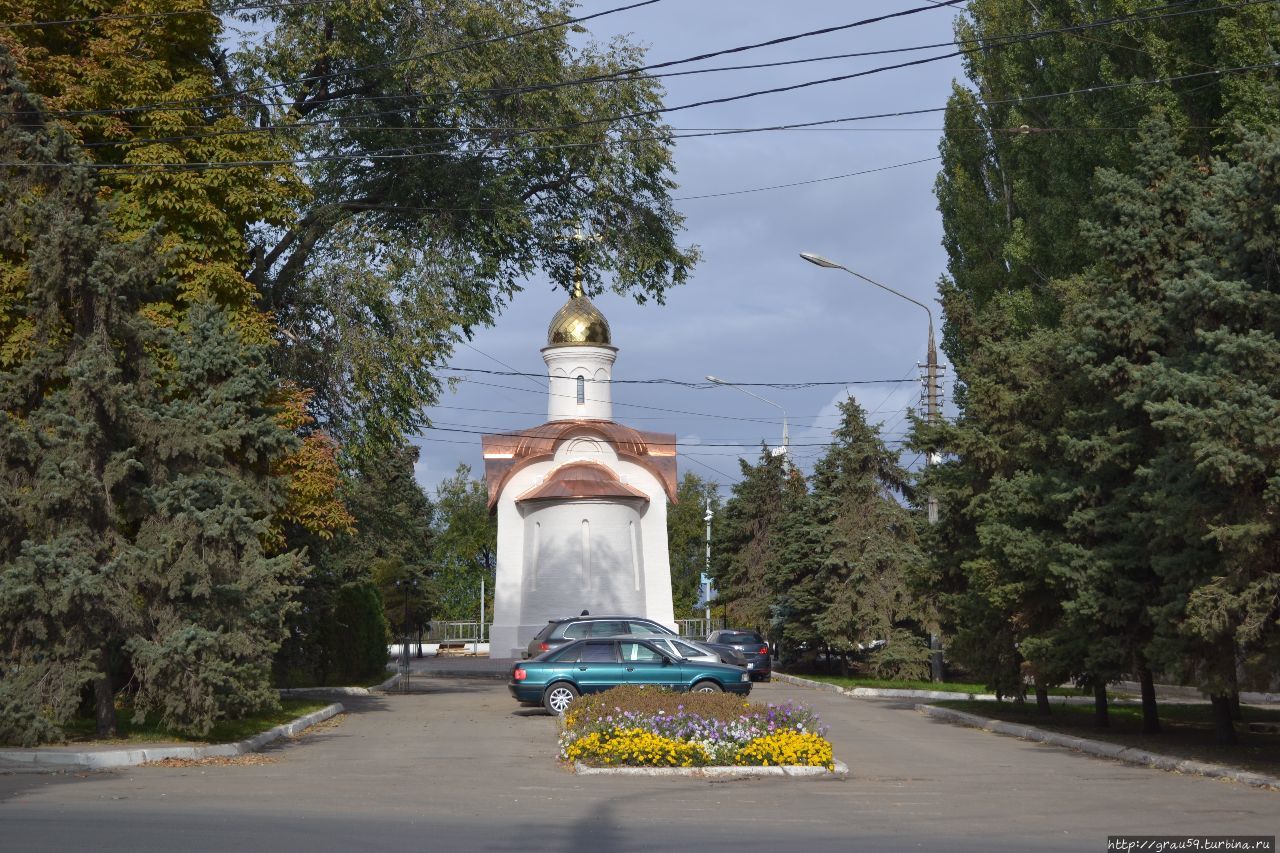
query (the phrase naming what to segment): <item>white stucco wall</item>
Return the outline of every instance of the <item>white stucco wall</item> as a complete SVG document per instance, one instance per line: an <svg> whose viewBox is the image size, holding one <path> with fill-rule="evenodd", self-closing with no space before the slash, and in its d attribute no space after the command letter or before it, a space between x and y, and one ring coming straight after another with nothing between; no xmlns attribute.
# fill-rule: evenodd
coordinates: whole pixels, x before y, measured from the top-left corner
<svg viewBox="0 0 1280 853"><path fill-rule="evenodd" d="M667 499L661 483L649 470L619 457L602 435L585 427L568 435L558 446L555 459L534 463L520 470L505 484L497 504L498 538L494 617L491 638L491 656L520 658L530 639L552 618L575 615L586 609L595 614L620 614L644 616L675 627L666 534ZM589 459L609 466L621 481L645 493L650 500L577 500L516 504L516 497L541 483L559 465L579 459Z"/></svg>

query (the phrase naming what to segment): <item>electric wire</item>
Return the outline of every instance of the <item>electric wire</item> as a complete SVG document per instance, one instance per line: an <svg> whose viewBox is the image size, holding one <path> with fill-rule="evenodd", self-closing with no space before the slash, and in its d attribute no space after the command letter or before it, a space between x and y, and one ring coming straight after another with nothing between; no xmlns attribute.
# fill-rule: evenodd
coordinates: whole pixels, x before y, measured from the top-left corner
<svg viewBox="0 0 1280 853"><path fill-rule="evenodd" d="M781 383L751 382L735 382L714 383L707 381L690 381L665 378L633 379L597 379L590 377L582 377L585 383L597 383L606 385L627 384L652 385L658 384L679 386L696 389L713 389L721 384L738 386L770 388L780 390L793 390L829 386L895 384L915 381L911 379L883 379L816 381ZM484 368L470 368L445 365L442 370L500 376L511 376L547 378L545 373L522 372L513 370L501 371Z"/></svg>
<svg viewBox="0 0 1280 853"><path fill-rule="evenodd" d="M311 158L270 160L127 163L120 164L100 163L48 163L0 162L0 166L39 168L85 168L126 172L157 169L176 171L195 169L261 167L333 160L394 160L415 158L422 154L378 154L361 153L346 155L321 155ZM1213 76L1279 68L1279 61L1223 68L1166 77L1102 84L1071 90L980 101L984 107L1038 102L1054 98L1093 94L1137 87L1173 83ZM943 106L835 118L731 130L683 134L679 138L700 138L803 128L810 128L861 121L945 112L949 107ZM532 128L525 133L538 132Z"/></svg>
<svg viewBox="0 0 1280 853"><path fill-rule="evenodd" d="M1185 9L1193 0L1180 0L1175 3L1148 9L1130 16L1118 16L1052 29L1012 34L985 39L956 40L909 47L786 61L787 64L811 61L822 61L853 56L906 52L943 47L961 46L961 50L949 56L1007 46L1050 36L1077 33L1091 29L1192 14L1199 14L1278 2L1278 0L1244 0L1208 8ZM569 86L612 81L656 69L699 61L708 58L823 34L832 31L878 22L884 18L873 18L834 27L802 33L775 40L740 46L684 58L565 81L558 81L504 89L468 89L437 93L354 96L343 103L388 99L403 100L407 97L427 98L446 94L452 98L471 93L505 96L543 91ZM174 104L187 105L250 94L251 90L246 89L179 101L166 101L111 109L68 111L51 114L58 117L95 114L113 114L142 110L154 110ZM409 60L415 57L341 70L330 75L310 76L271 85L276 87L342 75ZM720 70L742 70L758 66L739 66L720 69L699 69L679 73L684 74L704 73ZM458 46L445 51L459 50L485 43L481 41ZM932 7L918 7L895 15L912 14ZM297 123L255 129L262 130L297 126L302 123ZM772 67L778 63L764 63L757 67ZM433 53L420 55L419 59L437 55ZM632 7L598 13L602 15ZM494 39L513 38L521 33ZM966 43L975 46L965 50ZM282 107L291 104L281 103L276 105ZM899 66L885 66L889 70ZM666 75L652 75L655 79ZM1150 14L1159 11L1164 14Z"/></svg>
<svg viewBox="0 0 1280 853"><path fill-rule="evenodd" d="M662 0L645 0L637 3L557 23L478 40L435 51L424 52L341 70L333 73L308 75L290 80L250 87L204 97L161 101L146 105L109 110L65 111L53 114L59 117L157 110L169 107L184 107L276 90L295 84L311 84L342 76L447 55L498 41L508 40L552 29L560 28L610 14L656 3ZM663 68L761 48L865 26L934 9L939 6L923 6L746 45L742 45L633 69L624 69L607 76L599 74L587 79L593 82L630 75L650 69ZM945 6L957 5L968 0L946 0ZM526 87L525 92L541 91L541 87ZM554 87L558 84L541 84ZM298 100L293 106L304 103Z"/></svg>

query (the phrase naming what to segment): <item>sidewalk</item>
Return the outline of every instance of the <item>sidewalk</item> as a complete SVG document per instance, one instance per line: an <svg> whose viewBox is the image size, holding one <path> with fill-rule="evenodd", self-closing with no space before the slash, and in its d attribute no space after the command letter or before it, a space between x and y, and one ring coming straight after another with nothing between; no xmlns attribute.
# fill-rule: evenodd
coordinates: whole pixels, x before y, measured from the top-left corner
<svg viewBox="0 0 1280 853"><path fill-rule="evenodd" d="M421 658L411 658L410 663L411 676L419 676L461 678L485 678L505 681L509 679L515 659L491 659L485 656L429 656ZM394 660L391 665L398 667L400 661Z"/></svg>

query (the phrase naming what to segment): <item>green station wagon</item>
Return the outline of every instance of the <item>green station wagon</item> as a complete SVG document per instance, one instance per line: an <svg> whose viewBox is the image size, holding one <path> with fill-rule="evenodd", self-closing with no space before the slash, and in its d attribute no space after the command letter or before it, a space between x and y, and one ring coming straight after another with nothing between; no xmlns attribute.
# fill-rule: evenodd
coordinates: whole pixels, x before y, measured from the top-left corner
<svg viewBox="0 0 1280 853"><path fill-rule="evenodd" d="M676 691L749 693L752 685L748 674L741 667L672 657L647 640L636 637L583 639L545 653L533 660L517 662L513 667L509 689L514 698L524 704L541 704L554 714L562 714L571 701L580 694L601 691L623 684L641 684L665 687Z"/></svg>

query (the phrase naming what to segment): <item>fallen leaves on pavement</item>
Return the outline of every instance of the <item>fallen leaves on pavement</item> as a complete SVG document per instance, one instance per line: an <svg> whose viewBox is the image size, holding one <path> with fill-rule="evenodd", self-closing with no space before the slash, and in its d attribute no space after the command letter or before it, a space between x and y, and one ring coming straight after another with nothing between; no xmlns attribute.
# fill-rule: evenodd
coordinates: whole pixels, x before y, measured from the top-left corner
<svg viewBox="0 0 1280 853"><path fill-rule="evenodd" d="M269 756L256 753L250 753L241 755L212 757L197 759L167 758L145 763L144 767L156 767L179 768L202 766L256 766L276 763L280 760L279 756Z"/></svg>

